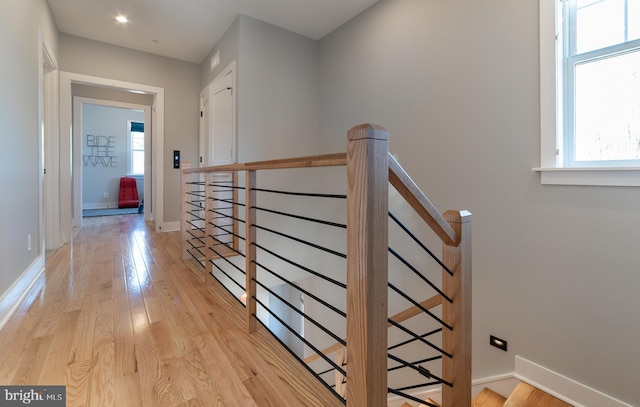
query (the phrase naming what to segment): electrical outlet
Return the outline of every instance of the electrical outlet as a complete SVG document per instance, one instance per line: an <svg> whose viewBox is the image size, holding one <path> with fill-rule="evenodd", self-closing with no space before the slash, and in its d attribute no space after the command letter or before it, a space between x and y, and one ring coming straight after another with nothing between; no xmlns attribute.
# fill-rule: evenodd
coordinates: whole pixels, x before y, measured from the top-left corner
<svg viewBox="0 0 640 407"><path fill-rule="evenodd" d="M507 341L499 338L492 335L490 335L490 345L502 350L506 352L507 350Z"/></svg>
<svg viewBox="0 0 640 407"><path fill-rule="evenodd" d="M32 247L32 243L31 234L28 234L27 237L27 245L28 251L31 251Z"/></svg>
<svg viewBox="0 0 640 407"><path fill-rule="evenodd" d="M107 192L106 191L103 195L104 198L108 198L109 197L109 193Z"/></svg>

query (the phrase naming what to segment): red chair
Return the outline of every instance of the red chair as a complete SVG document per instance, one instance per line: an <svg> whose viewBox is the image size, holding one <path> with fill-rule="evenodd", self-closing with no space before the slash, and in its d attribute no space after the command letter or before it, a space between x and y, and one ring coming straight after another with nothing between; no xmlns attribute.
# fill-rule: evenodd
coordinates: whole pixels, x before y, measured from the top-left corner
<svg viewBox="0 0 640 407"><path fill-rule="evenodd" d="M122 177L120 180L120 185L118 203L118 208L134 208L139 206L139 201L136 180L135 178L127 177Z"/></svg>

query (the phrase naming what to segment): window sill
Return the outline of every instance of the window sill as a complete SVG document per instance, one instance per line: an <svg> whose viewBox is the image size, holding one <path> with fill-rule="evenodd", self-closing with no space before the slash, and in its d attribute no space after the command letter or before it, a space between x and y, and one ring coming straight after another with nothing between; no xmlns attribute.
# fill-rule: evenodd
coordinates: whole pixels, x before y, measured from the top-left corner
<svg viewBox="0 0 640 407"><path fill-rule="evenodd" d="M590 168L581 167L579 168L568 167L564 168L533 168L533 171L540 173L540 177L542 185L574 185L597 186L640 186L640 167L610 167Z"/></svg>

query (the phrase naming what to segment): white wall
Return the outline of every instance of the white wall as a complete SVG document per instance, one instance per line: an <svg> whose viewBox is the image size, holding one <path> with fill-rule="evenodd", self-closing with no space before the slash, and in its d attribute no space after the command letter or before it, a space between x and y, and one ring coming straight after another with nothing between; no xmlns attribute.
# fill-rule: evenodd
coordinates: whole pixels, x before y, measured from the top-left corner
<svg viewBox="0 0 640 407"><path fill-rule="evenodd" d="M0 61L2 59L0 81L0 137L5 158L0 163L0 251L0 296L25 272L41 253L39 224L40 180L39 126L38 119L39 106L38 95L40 56L38 52L38 30L41 29L43 40L55 58L58 54L58 33L45 0L16 1L0 0ZM27 250L27 234L32 235L32 250Z"/></svg>
<svg viewBox="0 0 640 407"><path fill-rule="evenodd" d="M640 376L640 325L637 318L640 313L640 252L636 247L640 241L640 188L543 186L531 168L539 164L538 0L437 1L415 0L384 0L320 41L321 113L320 127L322 152L344 150L346 130L355 124L372 121L389 129L391 150L441 211L466 208L473 213L473 378L514 371L514 355L519 355L634 405L640 405L637 381ZM510 341L508 354L488 345L489 333Z"/></svg>
<svg viewBox="0 0 640 407"><path fill-rule="evenodd" d="M82 171L83 175L82 201L83 209L118 207L119 182L121 177L129 175L130 156L129 151L129 121L144 122L144 112L135 110L84 103L82 110L83 131L82 135L83 165ZM114 147L109 149L110 157L104 158L106 151L103 147L90 147L86 138L91 135L95 141L100 135L99 145L105 144L107 137ZM139 193L139 199L143 200L142 185L137 185ZM139 178L136 183L141 184L145 179ZM104 197L104 193L108 193L108 197ZM103 158L94 158L101 155Z"/></svg>

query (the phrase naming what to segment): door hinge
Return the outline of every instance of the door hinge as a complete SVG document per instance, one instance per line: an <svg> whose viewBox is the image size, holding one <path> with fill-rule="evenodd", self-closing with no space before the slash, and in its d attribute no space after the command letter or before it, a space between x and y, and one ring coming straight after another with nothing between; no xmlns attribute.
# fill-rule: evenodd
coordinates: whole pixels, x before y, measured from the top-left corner
<svg viewBox="0 0 640 407"><path fill-rule="evenodd" d="M200 163L203 163L203 158L201 155L199 158Z"/></svg>
<svg viewBox="0 0 640 407"><path fill-rule="evenodd" d="M200 116L202 119L203 115L203 111L200 112Z"/></svg>

